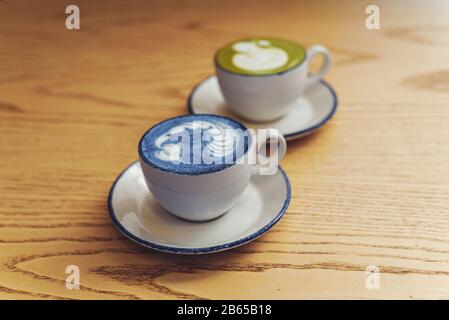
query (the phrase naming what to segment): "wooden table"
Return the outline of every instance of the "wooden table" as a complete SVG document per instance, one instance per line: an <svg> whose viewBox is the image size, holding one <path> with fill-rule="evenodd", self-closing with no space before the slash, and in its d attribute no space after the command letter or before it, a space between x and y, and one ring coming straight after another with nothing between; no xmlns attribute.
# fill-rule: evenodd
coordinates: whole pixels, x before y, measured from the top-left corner
<svg viewBox="0 0 449 320"><path fill-rule="evenodd" d="M249 298L449 298L449 44L448 3L411 1L376 2L380 8L381 30L365 29L365 7L371 2L339 1L190 1L0 1L0 298L13 299L44 298L92 299ZM120 235L107 216L106 199L111 184L122 169L137 158L136 146L140 136L148 127L168 117L186 113L186 97L196 83L213 72L212 55L218 46L239 37L260 34L294 39L308 45L320 42L331 49L335 63L327 79L336 89L340 104L336 115L321 131L307 138L289 143L287 156L282 163L290 178L293 187L291 204L282 221L263 237L248 245L223 253L204 256L177 256L145 250ZM65 27L65 6L74 3L81 8L81 30L68 31ZM78 265L81 272L81 289L68 291L65 286L67 265ZM365 287L368 266L378 266L381 287L370 290Z"/></svg>

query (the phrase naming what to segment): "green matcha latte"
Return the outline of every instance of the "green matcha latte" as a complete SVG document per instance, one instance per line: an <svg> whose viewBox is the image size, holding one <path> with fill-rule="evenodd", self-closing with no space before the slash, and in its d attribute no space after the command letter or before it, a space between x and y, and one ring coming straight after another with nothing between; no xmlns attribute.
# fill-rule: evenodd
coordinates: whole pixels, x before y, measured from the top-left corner
<svg viewBox="0 0 449 320"><path fill-rule="evenodd" d="M220 68L233 73L245 75L267 75L281 73L297 66L305 60L306 53L303 47L290 41L274 38L248 38L231 43L218 50L215 56L215 62Z"/></svg>

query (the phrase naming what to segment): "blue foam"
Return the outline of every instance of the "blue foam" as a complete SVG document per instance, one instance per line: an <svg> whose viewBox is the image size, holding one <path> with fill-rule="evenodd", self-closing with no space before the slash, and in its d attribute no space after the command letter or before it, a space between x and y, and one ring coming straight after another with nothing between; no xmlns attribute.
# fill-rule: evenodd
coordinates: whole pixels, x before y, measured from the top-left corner
<svg viewBox="0 0 449 320"><path fill-rule="evenodd" d="M191 175L205 174L220 171L235 164L237 160L247 153L252 138L247 132L246 127L234 120L222 116L201 114L199 115L188 115L175 117L162 122L149 129L142 137L139 144L139 154L144 162L155 168L171 173Z"/></svg>

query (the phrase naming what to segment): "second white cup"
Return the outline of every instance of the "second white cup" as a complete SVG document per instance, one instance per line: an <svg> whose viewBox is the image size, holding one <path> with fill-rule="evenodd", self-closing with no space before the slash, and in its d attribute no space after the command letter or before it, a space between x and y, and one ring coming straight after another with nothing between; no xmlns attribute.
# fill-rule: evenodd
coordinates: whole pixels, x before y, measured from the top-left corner
<svg viewBox="0 0 449 320"><path fill-rule="evenodd" d="M329 71L331 64L331 57L327 48L321 45L313 45L306 50L301 46L287 40L268 38L252 38L234 42L218 50L215 56L215 69L219 84L227 105L233 112L242 117L254 121L268 121L276 119L286 114L292 103L302 95L307 88L314 85ZM312 75L308 74L310 61L319 53L325 58L318 72Z"/></svg>

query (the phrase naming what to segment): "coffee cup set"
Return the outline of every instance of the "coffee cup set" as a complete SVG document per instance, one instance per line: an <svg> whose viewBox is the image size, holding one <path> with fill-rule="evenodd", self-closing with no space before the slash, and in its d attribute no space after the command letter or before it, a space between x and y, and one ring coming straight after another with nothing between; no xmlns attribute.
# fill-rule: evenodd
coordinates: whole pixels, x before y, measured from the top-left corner
<svg viewBox="0 0 449 320"><path fill-rule="evenodd" d="M336 111L337 99L334 90L322 78L329 70L331 64L329 51L319 44L306 49L290 41L274 38L251 38L234 42L218 50L215 56L215 75L204 80L193 89L188 99L189 114L175 117L156 124L143 135L138 145L139 161L134 162L117 177L110 190L108 201L108 208L112 221L123 235L142 246L164 252L183 254L203 254L227 250L247 243L264 234L281 219L288 207L291 196L290 182L284 170L277 164L284 156L287 148L286 141L302 137L315 131L326 123ZM308 74L309 62L319 53L325 58L318 72L312 75ZM274 171L266 166L274 163ZM265 152L269 145L270 153Z"/></svg>

